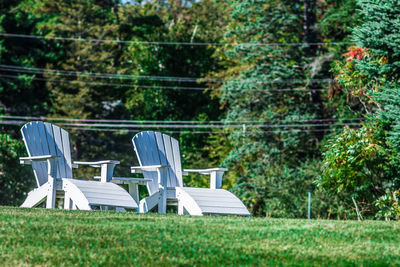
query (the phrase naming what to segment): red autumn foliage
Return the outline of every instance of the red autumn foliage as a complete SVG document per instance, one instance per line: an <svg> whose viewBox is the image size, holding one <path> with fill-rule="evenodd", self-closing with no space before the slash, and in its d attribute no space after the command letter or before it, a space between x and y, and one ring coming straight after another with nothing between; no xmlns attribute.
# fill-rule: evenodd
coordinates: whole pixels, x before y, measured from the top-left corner
<svg viewBox="0 0 400 267"><path fill-rule="evenodd" d="M355 59L361 59L366 55L367 49L365 49L358 47L352 46L348 48L348 52L342 55L344 56L342 57L346 57L346 62L351 61Z"/></svg>

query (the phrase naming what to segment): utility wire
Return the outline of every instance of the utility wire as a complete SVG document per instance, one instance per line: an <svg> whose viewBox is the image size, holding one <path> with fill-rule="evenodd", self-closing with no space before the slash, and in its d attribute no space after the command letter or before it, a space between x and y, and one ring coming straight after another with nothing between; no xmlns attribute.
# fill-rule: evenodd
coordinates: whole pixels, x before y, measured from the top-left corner
<svg viewBox="0 0 400 267"><path fill-rule="evenodd" d="M242 128L244 124L240 124L234 125L235 124L227 125L198 125L172 124L158 125L154 125L146 124L148 125L136 124L96 124L74 123L62 123L62 125L71 126L86 127L90 127L90 126L94 127L111 128L109 127L116 128L185 128L189 129L208 128L212 129L213 128ZM288 128L311 127L318 127L333 126L337 127L342 126L361 126L361 123L340 123L338 124L332 124L334 125L328 124L268 124L262 125L254 124L246 125L246 128Z"/></svg>
<svg viewBox="0 0 400 267"><path fill-rule="evenodd" d="M95 86L105 86L126 87L130 88L137 87L135 88L157 89L178 90L204 91L205 90L222 90L220 89L210 89L206 87L193 87L171 86L155 86L149 85L127 84L108 83L100 82L93 82L78 80L62 80L54 79L42 78L34 77L33 80L42 81L46 81L58 83L73 83L77 84L82 83ZM6 75L0 74L0 77L15 79L19 79L20 77L21 76L15 75Z"/></svg>
<svg viewBox="0 0 400 267"><path fill-rule="evenodd" d="M69 127L65 127L65 129L77 130L86 131L109 132L119 132L136 133L142 131L140 130L124 130L112 129L90 128L83 128ZM294 129L296 130L291 130L269 131L262 131L260 132L266 133L277 133L275 134L284 133L300 133L323 132L327 132L332 131L337 129L322 129L302 130L298 130ZM183 131L179 131L165 130L164 133L168 133L199 134L232 134L232 132L224 131L189 131L185 130ZM248 130L245 134L248 133L259 132L259 131ZM244 132L240 132L241 135Z"/></svg>
<svg viewBox="0 0 400 267"><path fill-rule="evenodd" d="M234 81L247 81L254 82L269 83L273 84L276 83L288 83L309 82L313 81L316 82L331 82L333 79L287 79L283 80L279 79L273 80L251 79L233 78L219 78L185 77L152 76L144 75L116 74L118 73L91 73L79 71L71 71L55 69L39 68L28 67L8 65L0 65L0 70L8 71L13 72L19 72L54 75L73 76L81 75L95 78L122 79L131 79L144 80L159 81L192 82L221 82L229 80Z"/></svg>
<svg viewBox="0 0 400 267"><path fill-rule="evenodd" d="M68 37L45 36L37 35L32 35L9 33L0 33L0 36L16 38L42 39L51 40L69 41L82 42L107 43L123 43L128 44L151 45L171 45L194 46L310 46L333 45L345 45L352 44L355 42L323 42L305 43L301 42L287 43L227 43L197 42L177 42L155 41L131 41L121 40L95 39L91 39Z"/></svg>
<svg viewBox="0 0 400 267"><path fill-rule="evenodd" d="M25 116L16 116L0 115L0 119L5 119L34 120L57 121L80 122L87 122L110 123L123 123L156 124L199 124L203 123L210 124L227 124L234 123L238 124L255 123L281 122L285 123L298 122L333 122L342 120L345 121L361 121L365 118L347 118L315 119L291 120L262 120L258 121L254 120L248 121L228 121L230 120L222 121L176 121L168 120L164 121L158 120L122 120L100 119L86 119L64 118L41 117Z"/></svg>
<svg viewBox="0 0 400 267"><path fill-rule="evenodd" d="M241 91L241 89L231 89L227 90L220 88L196 87L171 86L157 86L149 85L127 84L108 83L100 82L94 82L78 80L63 80L43 78L34 77L33 80L40 81L46 81L58 83L72 83L76 84L83 83L88 85L99 86L125 87L132 88L158 89L177 90L202 91L208 90L211 91ZM327 89L321 88L311 88L313 89L305 88L284 88L280 89L248 89L244 91L256 91L269 93L270 92L304 92L308 93L312 90L313 91L324 91ZM8 75L0 74L0 77L8 78L13 79L20 79L21 77L17 75Z"/></svg>
<svg viewBox="0 0 400 267"><path fill-rule="evenodd" d="M117 124L95 123L76 123L64 122L58 124L70 127L80 127L87 128L91 127L98 128L122 128L126 129L131 128L137 128L141 129L146 128L152 129L156 128L191 129L222 129L237 128L242 129L244 124L231 124L227 125L215 124L205 124L201 125L185 124L165 124L161 125L143 124ZM316 127L329 127L352 126L361 126L361 123L341 123L333 124L326 123L322 124L245 124L247 129L256 128L293 128ZM0 121L3 124L20 125L25 123L25 121L8 120L10 121Z"/></svg>
<svg viewBox="0 0 400 267"><path fill-rule="evenodd" d="M282 133L305 133L324 132L328 132L338 130L330 128L324 129L302 129L280 130L252 130L250 129L245 132L240 131L240 130L235 133L245 134L257 132L281 134ZM143 129L110 129L98 128L76 127L64 127L67 129L82 131L108 132L130 133L139 132ZM162 132L171 133L206 134L215 134L219 133L224 134L232 134L232 132L224 131L204 131L172 130L165 130ZM23 124L23 122L11 122L5 123L0 120L0 125L17 125L19 126Z"/></svg>
<svg viewBox="0 0 400 267"><path fill-rule="evenodd" d="M201 79L205 81L213 82L222 81L224 80L220 79L206 79L197 77L176 77L158 76L136 75L124 74L102 73L91 73L79 71L71 71L55 69L38 68L17 66L7 65L0 65L0 69L5 71L14 72L21 72L37 74L61 75L64 76L75 76L79 75L82 76L86 76L95 78L122 79L152 80L153 81L168 81L191 82L196 82Z"/></svg>

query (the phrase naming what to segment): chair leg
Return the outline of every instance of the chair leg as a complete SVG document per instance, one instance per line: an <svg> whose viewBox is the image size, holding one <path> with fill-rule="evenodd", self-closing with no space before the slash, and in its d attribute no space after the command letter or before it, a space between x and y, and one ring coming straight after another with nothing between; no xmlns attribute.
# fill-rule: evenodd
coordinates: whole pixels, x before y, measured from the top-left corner
<svg viewBox="0 0 400 267"><path fill-rule="evenodd" d="M32 208L44 202L47 197L50 186L48 183L46 183L40 187L29 192L27 197L24 202L21 206L23 208Z"/></svg>
<svg viewBox="0 0 400 267"><path fill-rule="evenodd" d="M124 212L127 210L124 208L120 207L116 207L116 211L119 212Z"/></svg>
<svg viewBox="0 0 400 267"><path fill-rule="evenodd" d="M166 213L166 190L162 189L160 189L160 197L158 205L158 213Z"/></svg>
<svg viewBox="0 0 400 267"><path fill-rule="evenodd" d="M138 184L136 183L130 183L128 184L129 188L129 193L136 202L137 203L139 203L139 195Z"/></svg>
<svg viewBox="0 0 400 267"><path fill-rule="evenodd" d="M146 213L151 210L156 206L159 204L160 198L160 192L157 192L152 195L141 200L139 206L139 212L142 213Z"/></svg>
<svg viewBox="0 0 400 267"><path fill-rule="evenodd" d="M72 203L72 201L70 197L69 193L66 192L65 194L64 201L64 209L66 210L70 210L72 205L71 201Z"/></svg>
<svg viewBox="0 0 400 267"><path fill-rule="evenodd" d="M55 208L56 194L56 188L54 179L49 179L49 182L50 186L49 191L47 197L46 204L46 208L50 209Z"/></svg>
<svg viewBox="0 0 400 267"><path fill-rule="evenodd" d="M48 182L50 186L47 197L46 206L46 208L55 208L57 183L56 175L57 171L57 167L55 159L49 159L48 161L47 159L48 167Z"/></svg>
<svg viewBox="0 0 400 267"><path fill-rule="evenodd" d="M178 215L184 215L184 207L181 201L178 201Z"/></svg>

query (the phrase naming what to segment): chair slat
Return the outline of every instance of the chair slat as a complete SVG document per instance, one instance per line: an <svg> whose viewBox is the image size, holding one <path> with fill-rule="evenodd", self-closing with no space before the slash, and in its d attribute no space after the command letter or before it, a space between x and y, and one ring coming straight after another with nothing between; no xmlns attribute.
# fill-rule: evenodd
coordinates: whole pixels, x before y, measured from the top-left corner
<svg viewBox="0 0 400 267"><path fill-rule="evenodd" d="M47 139L50 155L55 156L57 156L56 147L54 140L54 136L53 131L52 124L48 123L44 123L44 125L46 133Z"/></svg>
<svg viewBox="0 0 400 267"><path fill-rule="evenodd" d="M37 123L37 127L39 135L40 142L42 150L42 155L48 155L50 154L47 137L45 130L44 123L40 121L38 122Z"/></svg>
<svg viewBox="0 0 400 267"><path fill-rule="evenodd" d="M45 128L47 136L47 138L49 149L50 154L54 156L60 156L60 153L57 153L57 149L56 147L54 135L53 130L53 125L49 123L44 123ZM61 177L60 170L58 166L58 160L57 163L57 178L59 178Z"/></svg>
<svg viewBox="0 0 400 267"><path fill-rule="evenodd" d="M154 134L156 138L157 149L158 155L160 159L161 165L166 166L168 165L168 161L166 155L163 138L161 133L159 132L154 132ZM167 172L168 178L169 176L169 172Z"/></svg>
<svg viewBox="0 0 400 267"><path fill-rule="evenodd" d="M36 125L33 129L37 129L38 137L39 137L38 140L36 140L36 144L41 147L41 154L39 155L49 155L50 153L47 138L45 130L44 124L42 121L38 121L37 120ZM42 165L42 169L45 173L45 177L47 178L48 173L48 169L47 162L42 162L38 164L40 164ZM33 131L36 132L35 130ZM35 137L36 138L36 134Z"/></svg>
<svg viewBox="0 0 400 267"><path fill-rule="evenodd" d="M143 132L142 134L142 138L144 145L145 150L146 148L147 161L146 165L158 165L159 163L159 158L157 154L157 157L153 151L154 149L152 139L155 137L150 135L152 134L148 132Z"/></svg>
<svg viewBox="0 0 400 267"><path fill-rule="evenodd" d="M134 136L132 140L134 146L138 157L138 159L140 166L142 166L151 165L147 162L149 162L146 148L143 139L143 133L141 132ZM156 172L144 172L144 178L150 179L153 181L148 183L147 182L147 187L150 194L152 194L158 191L158 177Z"/></svg>
<svg viewBox="0 0 400 267"><path fill-rule="evenodd" d="M150 165L159 165L160 163L158 155L155 154L153 145L154 145L154 135L150 132L142 132L141 135L141 142L142 150L144 151L146 164L143 166ZM149 178L153 180L153 182L151 186L151 192L157 192L159 187L158 182L158 176L157 172L153 171L148 171L144 173L149 177Z"/></svg>
<svg viewBox="0 0 400 267"><path fill-rule="evenodd" d="M27 135L29 139L28 146L28 150L30 154L30 156L39 156L43 155L38 134L37 127L37 122L31 122L27 124ZM36 178L40 185L41 185L47 182L48 178L47 173L47 166L45 162L34 162L32 165Z"/></svg>
<svg viewBox="0 0 400 267"><path fill-rule="evenodd" d="M148 132L144 132L145 137L147 140L147 148L151 155L152 161L152 165L160 165L161 163L159 155L159 153L157 153L157 149L156 138L154 134L154 132L150 131L146 131Z"/></svg>
<svg viewBox="0 0 400 267"><path fill-rule="evenodd" d="M183 186L182 171L181 158L179 146L179 142L174 138L171 138L172 149L174 160L175 167L175 171L177 186Z"/></svg>
<svg viewBox="0 0 400 267"><path fill-rule="evenodd" d="M56 145L56 150L57 156L59 156L58 162L59 178L66 178L66 174L65 167L66 164L63 152L64 151L63 146L60 127L56 126L57 125L52 125L55 143Z"/></svg>
<svg viewBox="0 0 400 267"><path fill-rule="evenodd" d="M35 151L36 155L35 156L41 155L45 155L44 154L42 147L42 141L39 132L39 123L37 122L33 122L31 127L33 136L35 141Z"/></svg>
<svg viewBox="0 0 400 267"><path fill-rule="evenodd" d="M34 143L34 139L33 137L30 133L30 124L25 124L21 129L21 131L24 143L27 150L28 156L33 156L32 152L33 152ZM43 176L41 171L38 171L41 167L36 163L32 165L34 174L37 184L39 187L47 181L47 176L45 177Z"/></svg>
<svg viewBox="0 0 400 267"><path fill-rule="evenodd" d="M163 138L166 155L167 160L170 167L171 168L168 168L169 175L169 179L167 185L169 187L176 187L177 183L177 181L175 173L175 167L173 151L172 150L171 137L167 135L163 134Z"/></svg>
<svg viewBox="0 0 400 267"><path fill-rule="evenodd" d="M63 155L65 159L65 176L62 178L72 178L72 169L71 154L70 147L69 136L68 132L63 129L61 129L61 135L63 146Z"/></svg>

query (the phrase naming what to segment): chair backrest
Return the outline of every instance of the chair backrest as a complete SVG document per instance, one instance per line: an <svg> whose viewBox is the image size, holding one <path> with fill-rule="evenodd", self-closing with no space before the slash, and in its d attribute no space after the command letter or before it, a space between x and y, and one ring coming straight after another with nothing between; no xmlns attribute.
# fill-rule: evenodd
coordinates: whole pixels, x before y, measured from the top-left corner
<svg viewBox="0 0 400 267"><path fill-rule="evenodd" d="M65 130L55 125L38 121L26 123L21 129L21 131L26 148L29 156L37 156L48 155L59 156L57 163L57 176L54 178L72 178L72 169L69 136ZM40 186L47 182L48 178L47 162L36 162L31 165L33 165L33 169L38 186Z"/></svg>
<svg viewBox="0 0 400 267"><path fill-rule="evenodd" d="M169 166L167 173L167 187L183 187L182 174L182 169L180 156L179 143L177 140L165 134L159 132L149 131L144 131L135 135L132 140L134 147L140 166L160 165ZM158 179L157 172L153 171L149 172L145 171L143 177L154 180L147 185L150 195L158 191L159 191Z"/></svg>

